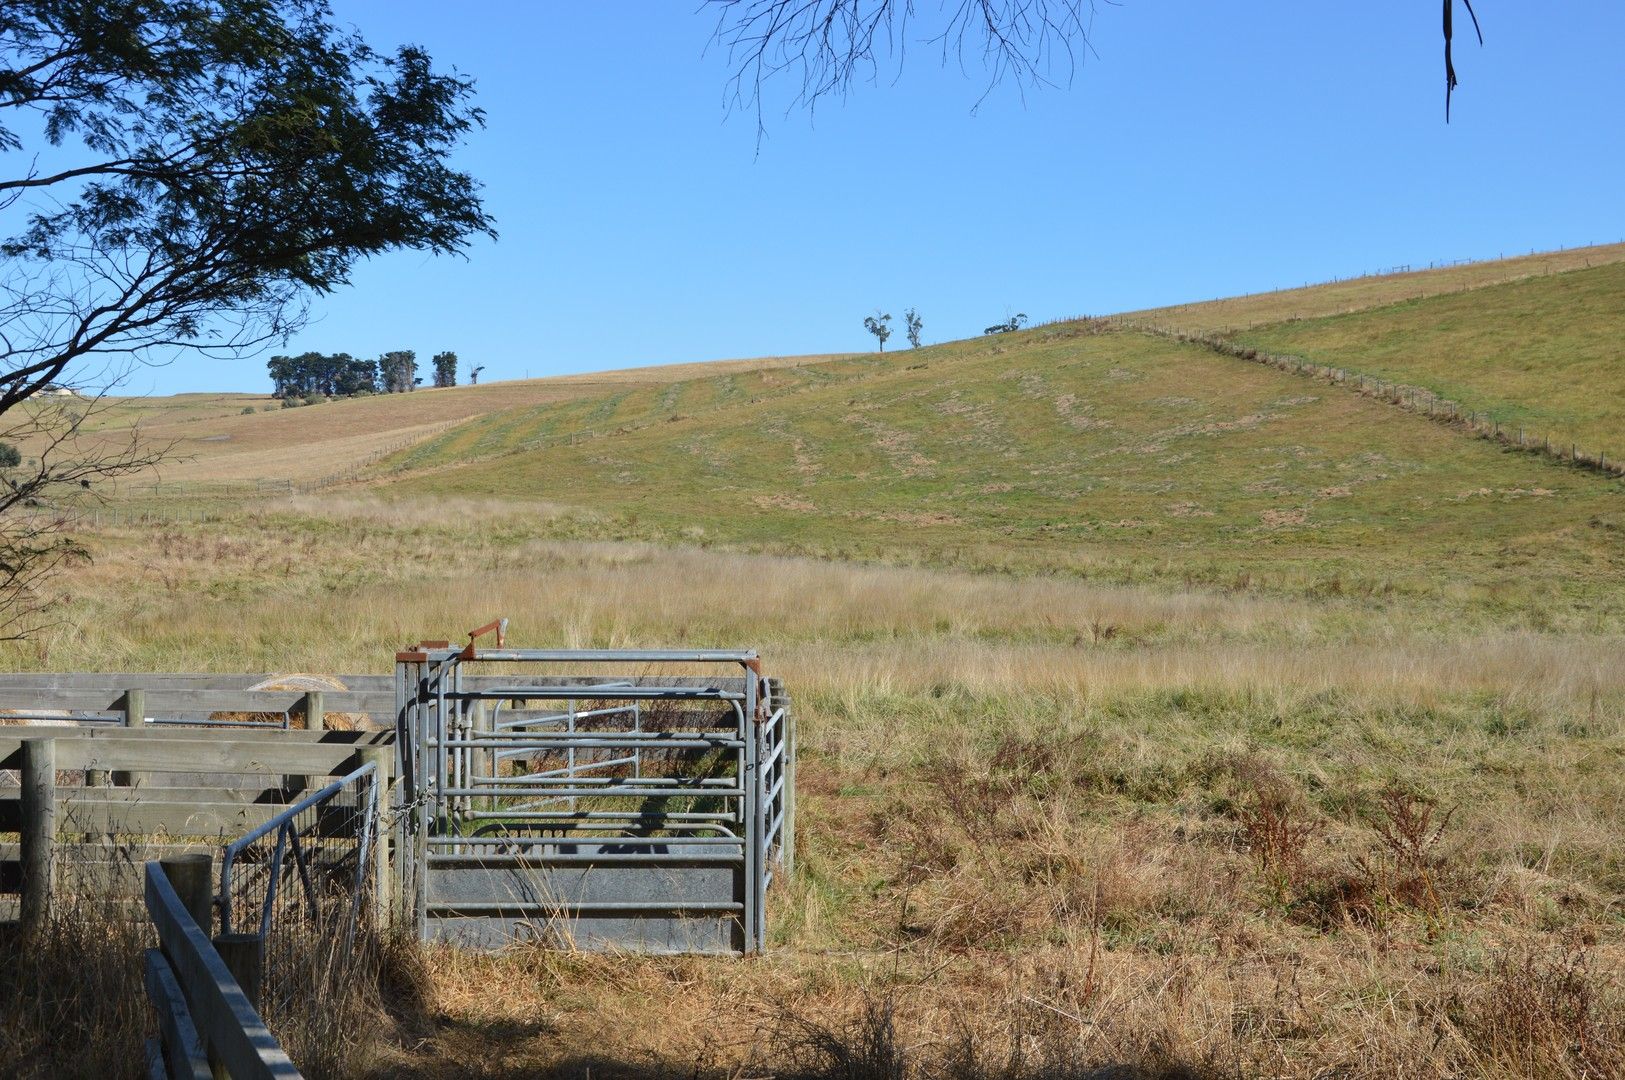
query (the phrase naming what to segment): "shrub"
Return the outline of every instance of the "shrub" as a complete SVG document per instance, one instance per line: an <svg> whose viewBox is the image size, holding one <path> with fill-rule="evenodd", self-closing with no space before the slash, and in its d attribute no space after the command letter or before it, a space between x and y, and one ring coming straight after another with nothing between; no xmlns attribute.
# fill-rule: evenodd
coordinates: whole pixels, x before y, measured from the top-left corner
<svg viewBox="0 0 1625 1080"><path fill-rule="evenodd" d="M0 468L15 468L21 465L22 457L17 447L9 443L0 442Z"/></svg>

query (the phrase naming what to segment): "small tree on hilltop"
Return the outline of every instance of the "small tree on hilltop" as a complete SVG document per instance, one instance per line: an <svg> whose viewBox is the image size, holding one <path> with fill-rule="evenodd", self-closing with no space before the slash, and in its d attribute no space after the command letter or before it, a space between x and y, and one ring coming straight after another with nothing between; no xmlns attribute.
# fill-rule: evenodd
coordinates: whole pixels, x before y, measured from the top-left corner
<svg viewBox="0 0 1625 1080"><path fill-rule="evenodd" d="M479 366L471 366L469 374L470 385L477 385L480 373L486 368L483 364Z"/></svg>
<svg viewBox="0 0 1625 1080"><path fill-rule="evenodd" d="M915 309L911 308L905 311L905 317L906 335L912 347L917 349L921 346L920 333L923 327L923 321Z"/></svg>
<svg viewBox="0 0 1625 1080"><path fill-rule="evenodd" d="M890 314L882 314L877 310L875 315L864 318L864 326L867 331L876 337L880 352L884 351L885 343L892 333L889 324L892 317Z"/></svg>
<svg viewBox="0 0 1625 1080"><path fill-rule="evenodd" d="M1018 313L1005 322L984 328L984 334L989 335L1014 332L1020 330L1027 321L1027 316L1023 313Z"/></svg>
<svg viewBox="0 0 1625 1080"><path fill-rule="evenodd" d="M432 359L434 374L434 380L433 385L438 388L453 387L457 385L457 376L458 356L453 352L447 351L435 355Z"/></svg>

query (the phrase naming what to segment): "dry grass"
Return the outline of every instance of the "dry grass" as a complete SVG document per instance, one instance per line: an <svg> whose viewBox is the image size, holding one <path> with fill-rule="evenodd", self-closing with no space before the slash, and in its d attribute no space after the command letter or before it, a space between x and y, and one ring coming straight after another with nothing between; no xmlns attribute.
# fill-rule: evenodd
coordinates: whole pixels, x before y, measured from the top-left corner
<svg viewBox="0 0 1625 1080"><path fill-rule="evenodd" d="M1200 331L1244 328L1253 325L1323 317L1373 308L1416 298L1463 292L1489 285L1613 263L1625 259L1625 244L1611 244L1478 262L1448 268L1376 275L1246 296L1170 306L1124 314L1124 320L1172 329Z"/></svg>

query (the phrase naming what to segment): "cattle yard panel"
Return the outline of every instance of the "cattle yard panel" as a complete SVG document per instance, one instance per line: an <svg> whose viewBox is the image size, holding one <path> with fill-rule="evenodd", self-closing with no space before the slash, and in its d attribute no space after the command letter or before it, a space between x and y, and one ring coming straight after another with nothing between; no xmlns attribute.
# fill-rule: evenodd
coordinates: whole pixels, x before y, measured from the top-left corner
<svg viewBox="0 0 1625 1080"><path fill-rule="evenodd" d="M457 649L438 641L401 655L394 675L336 675L343 691L251 691L273 677L265 674L0 673L0 713L17 727L0 726L0 833L20 829L21 799L3 769L15 769L15 738L64 738L58 768L82 773L82 780L59 791L75 839L136 835L225 837L260 827L322 786L351 748L393 745L398 783L384 790L387 832L376 845L379 887L393 897L391 916L409 917L420 933L490 947L534 935L584 946L696 952L756 952L766 944L766 888L792 863L794 844L794 720L781 682L762 678L757 655L748 651L680 651ZM378 730L360 732L288 731L293 721L317 730L335 712ZM0 893L17 889L17 853L0 843Z"/></svg>
<svg viewBox="0 0 1625 1080"><path fill-rule="evenodd" d="M476 647L434 642L403 652L397 662L398 763L406 807L397 838L402 890L420 935L489 948L530 937L578 946L673 952L759 952L766 946L766 890L793 850L793 739L789 709L780 684L761 677L758 656L747 651L528 650ZM650 675L650 671L686 666L723 672L702 677ZM635 675L578 674L605 667L640 671ZM474 676L476 668L497 668L501 675Z"/></svg>

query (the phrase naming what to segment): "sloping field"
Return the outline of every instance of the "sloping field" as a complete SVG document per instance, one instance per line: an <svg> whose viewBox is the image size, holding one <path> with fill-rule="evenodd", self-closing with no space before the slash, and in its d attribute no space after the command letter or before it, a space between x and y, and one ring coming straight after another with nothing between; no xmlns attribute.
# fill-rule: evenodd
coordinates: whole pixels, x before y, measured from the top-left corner
<svg viewBox="0 0 1625 1080"><path fill-rule="evenodd" d="M1120 317L1126 321L1175 330L1224 332L1295 319L1314 318L1363 310L1408 300L1476 289L1480 287L1625 261L1625 243L1532 254L1508 259L1466 263L1445 268L1361 277L1297 288L1131 312Z"/></svg>
<svg viewBox="0 0 1625 1080"><path fill-rule="evenodd" d="M584 400L595 401L701 376L721 377L830 361L830 356L764 358L659 366L442 389L421 389L409 394L381 395L288 409L263 394L191 394L168 397L106 399L96 405L85 431L105 443L123 443L135 432L152 445L174 447L158 477L149 475L129 480L125 487L143 491L159 478L166 487L179 492L205 485L225 488L260 481L310 481L348 469L387 450L465 420L519 407Z"/></svg>
<svg viewBox="0 0 1625 1080"><path fill-rule="evenodd" d="M1548 434L1555 446L1575 444L1584 452L1604 451L1612 460L1625 460L1625 269L1625 261L1484 288L1476 291L1403 302L1354 314L1285 323L1236 334L1236 341L1270 352L1298 355L1314 362L1433 391L1474 411L1488 414L1508 429L1525 428L1534 440Z"/></svg>
<svg viewBox="0 0 1625 1080"><path fill-rule="evenodd" d="M798 371L797 390L724 403L723 385L692 384L682 393L709 406L691 411L675 400L663 416L647 396L637 403L643 426L601 427L597 438L470 457L495 441L484 421L435 437L384 464L416 493L537 500L583 507L671 537L705 538L823 554L896 556L1101 573L1195 576L1434 578L1490 568L1461 558L1576 566L1625 571L1613 529L1621 521L1620 485L1497 448L1336 387L1140 334L1037 331L872 359L867 370L843 362L820 384ZM568 425L585 409L620 415L631 399L602 399L507 413L496 435Z"/></svg>

